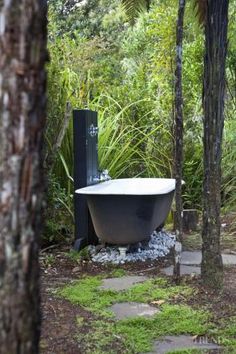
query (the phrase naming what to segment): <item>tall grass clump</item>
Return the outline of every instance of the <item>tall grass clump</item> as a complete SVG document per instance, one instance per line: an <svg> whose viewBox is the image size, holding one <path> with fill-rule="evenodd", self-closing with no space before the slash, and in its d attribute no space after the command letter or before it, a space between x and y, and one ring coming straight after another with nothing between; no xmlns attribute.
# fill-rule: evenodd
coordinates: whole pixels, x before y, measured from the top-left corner
<svg viewBox="0 0 236 354"><path fill-rule="evenodd" d="M114 114L114 106L119 107L118 103L110 97L106 96L111 109L107 106L99 115L99 164L102 169L108 169L112 178L129 177L158 177L171 176L171 157L168 148L171 143L171 135L163 125L157 121L156 124L147 125L147 121L152 112L149 112L144 116L135 121L130 117L130 111L132 107L142 103L142 100L130 104L122 108L120 107L119 111ZM162 144L159 137L163 137L163 140L169 140L169 146Z"/></svg>

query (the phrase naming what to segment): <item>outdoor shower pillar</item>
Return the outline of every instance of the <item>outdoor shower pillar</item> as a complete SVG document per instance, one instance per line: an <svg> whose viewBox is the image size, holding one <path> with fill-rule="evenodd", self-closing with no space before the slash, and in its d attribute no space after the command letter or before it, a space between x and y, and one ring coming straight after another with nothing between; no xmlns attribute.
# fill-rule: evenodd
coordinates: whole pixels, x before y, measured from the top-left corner
<svg viewBox="0 0 236 354"><path fill-rule="evenodd" d="M97 116L97 112L86 110L73 110L73 127L74 149L74 190L94 184L95 177L98 177L98 135ZM75 238L74 249L79 250L90 244L98 244L98 239L95 233L88 208L87 203L86 196L74 193L74 208L75 230Z"/></svg>

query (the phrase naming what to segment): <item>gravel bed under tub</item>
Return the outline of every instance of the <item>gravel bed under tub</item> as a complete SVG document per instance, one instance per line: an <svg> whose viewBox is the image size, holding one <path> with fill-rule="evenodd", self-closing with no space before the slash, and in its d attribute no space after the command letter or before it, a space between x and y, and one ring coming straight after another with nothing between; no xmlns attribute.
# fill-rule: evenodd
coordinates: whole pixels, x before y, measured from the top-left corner
<svg viewBox="0 0 236 354"><path fill-rule="evenodd" d="M96 262L104 264L107 263L119 264L123 264L126 262L131 262L151 260L155 260L166 256L174 246L176 241L175 235L163 230L158 232L154 231L148 241L147 240L140 242L136 244L129 245L126 249L117 245L111 245L104 247L98 252L96 251L96 247L91 245L88 247L93 262Z"/></svg>

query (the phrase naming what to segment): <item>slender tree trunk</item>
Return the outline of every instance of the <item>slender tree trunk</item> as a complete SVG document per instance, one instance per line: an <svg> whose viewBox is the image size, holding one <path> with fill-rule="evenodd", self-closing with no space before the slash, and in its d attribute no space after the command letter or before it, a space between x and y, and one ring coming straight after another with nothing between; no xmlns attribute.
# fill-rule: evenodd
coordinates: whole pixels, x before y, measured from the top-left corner
<svg viewBox="0 0 236 354"><path fill-rule="evenodd" d="M183 106L182 83L182 53L183 31L183 26L185 7L185 0L179 0L179 4L177 24L176 31L176 60L175 83L175 167L176 189L175 195L176 211L176 236L178 242L182 242L182 220L183 216L182 195L182 179L183 157ZM181 247L175 250L174 274L178 279L180 275L180 255Z"/></svg>
<svg viewBox="0 0 236 354"><path fill-rule="evenodd" d="M203 257L201 266L202 278L205 284L217 288L222 287L223 273L223 267L220 246L220 235L221 179L221 163L222 135L224 123L224 103L225 81L225 64L227 48L228 1L229 0L207 0L207 4L205 22L205 56L204 79L203 107L204 111L204 171L203 194L203 224L202 237L203 241L202 250Z"/></svg>
<svg viewBox="0 0 236 354"><path fill-rule="evenodd" d="M45 73L44 66L46 58L46 12L47 4L46 0L1 0L0 5L0 157L0 354L34 354L39 352L38 346L40 331L38 241L42 222L41 218L43 193L42 164L42 136L45 118Z"/></svg>

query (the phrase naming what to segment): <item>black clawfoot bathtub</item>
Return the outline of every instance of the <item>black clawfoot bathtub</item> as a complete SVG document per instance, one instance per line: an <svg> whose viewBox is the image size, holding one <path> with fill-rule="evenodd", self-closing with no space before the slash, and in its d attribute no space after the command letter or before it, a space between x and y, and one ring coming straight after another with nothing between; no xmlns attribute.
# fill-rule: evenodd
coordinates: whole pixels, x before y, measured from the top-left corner
<svg viewBox="0 0 236 354"><path fill-rule="evenodd" d="M116 179L104 182L77 190L76 193L86 195L88 205L96 233L100 240L104 243L123 245L127 245L148 239L154 230L164 223L170 210L175 188L175 179L153 178L131 178L129 179Z"/></svg>

